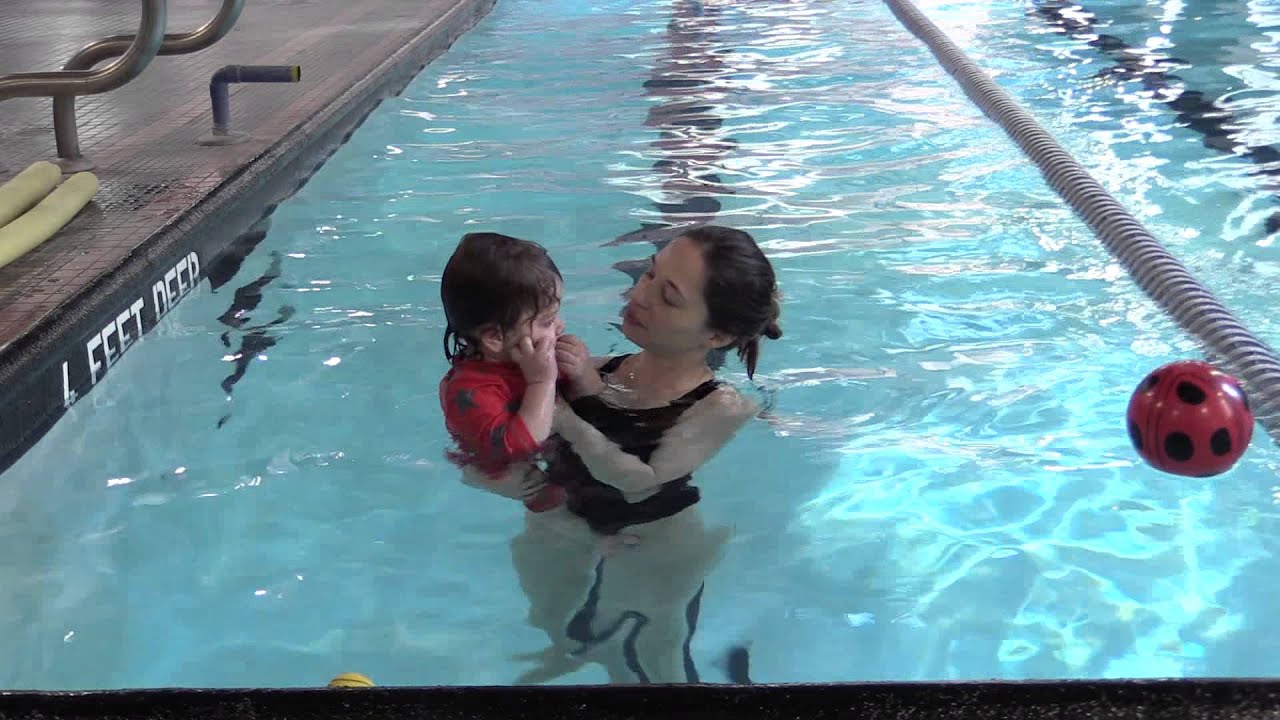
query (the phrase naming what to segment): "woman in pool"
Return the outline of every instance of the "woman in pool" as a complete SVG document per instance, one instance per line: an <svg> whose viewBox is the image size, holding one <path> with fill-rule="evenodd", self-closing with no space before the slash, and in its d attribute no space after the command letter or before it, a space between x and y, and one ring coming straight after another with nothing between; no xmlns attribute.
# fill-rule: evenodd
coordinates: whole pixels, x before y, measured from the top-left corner
<svg viewBox="0 0 1280 720"><path fill-rule="evenodd" d="M773 267L748 233L715 225L689 229L655 255L650 268L631 291L621 327L625 336L642 349L636 354L591 359L580 342L567 337L557 352L563 376L569 381L569 402L558 407L553 428L563 442L549 460L547 479L568 491L565 508L538 516L527 514L525 532L513 541L513 557L522 586L531 603L530 622L550 634L553 647L525 658L540 660L540 666L522 675L520 682L546 681L570 672L591 659L605 666L612 682L695 682L699 679L688 655L704 578L720 556L730 529L705 527L695 506L700 496L691 474L720 450L760 407L716 376L706 362L709 351L734 348L752 376L762 338L781 338L776 280ZM624 538L629 547L600 556L598 536Z"/></svg>

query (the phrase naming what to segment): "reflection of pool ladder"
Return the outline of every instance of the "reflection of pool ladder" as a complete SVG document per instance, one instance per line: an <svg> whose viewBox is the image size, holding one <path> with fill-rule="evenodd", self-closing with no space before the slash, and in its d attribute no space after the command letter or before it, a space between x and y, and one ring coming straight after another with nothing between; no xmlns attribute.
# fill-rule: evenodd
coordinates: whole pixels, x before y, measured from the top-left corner
<svg viewBox="0 0 1280 720"><path fill-rule="evenodd" d="M1039 169L1047 182L1072 208L1110 252L1121 262L1136 284L1188 334L1200 344L1210 358L1244 381L1255 406L1255 413L1273 439L1280 445L1280 360L1269 346L1254 335L1206 288L1145 227L1080 165L1031 114L1019 105L909 0L885 0L898 20L922 41L970 98L990 118L1000 126Z"/></svg>
<svg viewBox="0 0 1280 720"><path fill-rule="evenodd" d="M67 62L61 71L17 74L0 77L0 101L16 97L53 97L54 128L60 166L66 173L92 169L95 164L80 153L75 112L75 96L98 94L119 88L137 77L157 55L175 55L193 53L209 47L225 36L235 24L243 8L245 0L223 0L219 11L209 22L192 32L176 34L164 34L167 18L166 0L142 0L142 17L137 34L112 36L86 45ZM113 57L120 58L104 68L93 70L94 66Z"/></svg>

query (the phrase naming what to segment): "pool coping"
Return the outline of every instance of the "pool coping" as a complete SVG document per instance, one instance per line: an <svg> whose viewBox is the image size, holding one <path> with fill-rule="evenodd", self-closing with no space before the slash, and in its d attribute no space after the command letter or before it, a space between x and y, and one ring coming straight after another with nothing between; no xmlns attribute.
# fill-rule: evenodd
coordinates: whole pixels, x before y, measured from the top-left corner
<svg viewBox="0 0 1280 720"><path fill-rule="evenodd" d="M346 141L383 99L400 94L414 76L489 13L498 0L460 0L316 114L234 172L191 207L170 219L163 228L139 244L123 261L88 284L71 299L39 320L30 330L0 350L0 475L13 465L101 380L128 350L145 339L158 322L202 280L203 273L240 235L270 214L279 203L296 193L315 171ZM113 329L117 347L111 347L104 328Z"/></svg>
<svg viewBox="0 0 1280 720"><path fill-rule="evenodd" d="M376 718L597 718L601 720L655 718L814 720L837 717L882 720L928 717L932 720L968 718L998 720L1078 720L1224 718L1255 719L1280 717L1280 680L1107 680L912 682L770 685L659 685L394 687L359 689L182 689L47 693L0 693L0 720L37 717L48 720L94 717L139 719L180 717L372 720Z"/></svg>

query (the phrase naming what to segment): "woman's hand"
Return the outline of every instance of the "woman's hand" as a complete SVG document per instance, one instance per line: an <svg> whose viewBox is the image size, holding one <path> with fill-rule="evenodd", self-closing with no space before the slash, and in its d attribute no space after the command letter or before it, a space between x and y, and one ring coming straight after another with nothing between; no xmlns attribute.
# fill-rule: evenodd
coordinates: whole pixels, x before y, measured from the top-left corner
<svg viewBox="0 0 1280 720"><path fill-rule="evenodd" d="M539 494L547 484L547 477L545 472L540 468L535 465L531 465L522 478L520 484L520 500L527 501Z"/></svg>
<svg viewBox="0 0 1280 720"><path fill-rule="evenodd" d="M577 336L565 334L559 337L556 343L555 355L561 378L575 383L586 373L592 370L589 351L583 342Z"/></svg>
<svg viewBox="0 0 1280 720"><path fill-rule="evenodd" d="M571 335L563 335L557 340L555 355L560 377L568 383L567 393L571 399L598 392L602 384L594 366L588 348L578 337Z"/></svg>

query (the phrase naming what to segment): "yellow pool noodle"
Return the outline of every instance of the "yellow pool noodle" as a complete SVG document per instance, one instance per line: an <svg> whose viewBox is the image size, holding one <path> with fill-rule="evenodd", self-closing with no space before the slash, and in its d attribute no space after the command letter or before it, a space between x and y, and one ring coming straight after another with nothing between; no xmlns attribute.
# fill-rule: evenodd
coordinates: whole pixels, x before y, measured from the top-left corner
<svg viewBox="0 0 1280 720"><path fill-rule="evenodd" d="M50 193L34 207L0 229L0 269L50 238L69 222L95 195L99 187L98 179L91 172L82 172L74 174Z"/></svg>
<svg viewBox="0 0 1280 720"><path fill-rule="evenodd" d="M38 160L7 182L0 186L0 228L29 209L50 192L58 183L61 177L61 170L51 162Z"/></svg>

